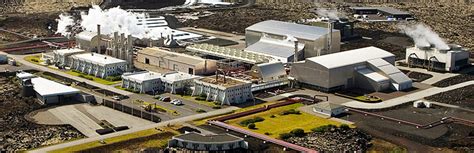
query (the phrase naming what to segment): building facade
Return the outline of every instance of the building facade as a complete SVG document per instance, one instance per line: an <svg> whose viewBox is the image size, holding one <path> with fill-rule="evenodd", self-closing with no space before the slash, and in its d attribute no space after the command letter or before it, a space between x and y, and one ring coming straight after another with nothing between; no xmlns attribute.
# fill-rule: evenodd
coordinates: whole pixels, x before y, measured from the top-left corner
<svg viewBox="0 0 474 153"><path fill-rule="evenodd" d="M335 104L328 102L322 102L315 104L313 107L313 111L322 115L328 116L330 117L337 116L345 112L346 110L346 108L345 107L341 105Z"/></svg>
<svg viewBox="0 0 474 153"><path fill-rule="evenodd" d="M122 88L130 89L142 93L150 93L154 94L158 92L167 92L175 94L181 92L185 90L185 88L190 88L193 84L193 80L199 78L198 76L188 74L180 72L170 72L162 74L154 72L150 72L144 71L145 72L127 73L122 75Z"/></svg>
<svg viewBox="0 0 474 153"><path fill-rule="evenodd" d="M245 81L220 75L212 76L194 80L194 90L192 94L194 96L205 96L206 100L218 102L222 105L237 105L243 103L248 102L253 100L252 87L252 83Z"/></svg>
<svg viewBox="0 0 474 153"><path fill-rule="evenodd" d="M52 63L59 66L67 66L71 65L71 60L70 56L77 54L86 53L86 51L81 49L75 48L69 48L67 49L62 49L53 51L53 61Z"/></svg>
<svg viewBox="0 0 474 153"><path fill-rule="evenodd" d="M261 38L265 35L271 38L283 40L290 36L296 38L298 42L304 45L303 53L305 58L313 57L338 52L340 51L340 45L341 39L340 35L339 30L325 28L292 23L272 20L268 20L261 22L257 23L245 29L245 36L246 46L248 47L260 41Z"/></svg>
<svg viewBox="0 0 474 153"><path fill-rule="evenodd" d="M381 91L389 89L397 90L404 90L412 87L412 80L394 66L395 55L381 49L374 47L367 47L354 50L346 51L317 57L309 58L302 62L294 63L291 68L290 75L299 83L318 90L329 92L351 88L358 88L376 91Z"/></svg>
<svg viewBox="0 0 474 153"><path fill-rule="evenodd" d="M127 62L123 60L118 59L105 55L94 53L86 53L84 54L80 54L72 55L71 58L71 63L70 68L81 72L84 73L98 77L105 78L108 76L115 76L120 75L127 71Z"/></svg>
<svg viewBox="0 0 474 153"><path fill-rule="evenodd" d="M449 49L442 50L431 47L412 47L406 49L406 57L405 62L410 66L420 67L435 71L448 71L448 72L460 70L463 67L470 64L469 62L470 52L458 45L449 45Z"/></svg>
<svg viewBox="0 0 474 153"><path fill-rule="evenodd" d="M204 135L193 132L189 132L181 135L175 136L168 142L168 147L173 148L178 148L190 150L189 152L199 151L208 152L224 152L228 151L232 152L233 150L244 149L248 149L248 143L242 138L232 135L228 134L210 135Z"/></svg>
<svg viewBox="0 0 474 153"><path fill-rule="evenodd" d="M151 65L170 70L175 71L196 75L202 75L214 73L217 69L217 62L213 60L209 60L194 56L173 52L165 50L160 48L155 47L153 48L145 48L139 51L137 55L137 61L142 63Z"/></svg>

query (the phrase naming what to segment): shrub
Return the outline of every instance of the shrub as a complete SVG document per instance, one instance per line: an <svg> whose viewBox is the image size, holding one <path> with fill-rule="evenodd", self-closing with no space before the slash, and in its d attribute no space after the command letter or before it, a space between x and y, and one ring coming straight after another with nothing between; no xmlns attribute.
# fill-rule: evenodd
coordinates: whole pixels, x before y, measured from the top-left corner
<svg viewBox="0 0 474 153"><path fill-rule="evenodd" d="M31 59L32 62L34 62L38 63L40 61L36 59Z"/></svg>
<svg viewBox="0 0 474 153"><path fill-rule="evenodd" d="M349 125L345 124L341 124L343 125L340 125L340 128L344 130L346 130L350 129Z"/></svg>
<svg viewBox="0 0 474 153"><path fill-rule="evenodd" d="M204 97L196 97L195 100L202 101L206 100L206 98Z"/></svg>
<svg viewBox="0 0 474 153"><path fill-rule="evenodd" d="M276 116L275 115L271 115L270 118L275 118Z"/></svg>
<svg viewBox="0 0 474 153"><path fill-rule="evenodd" d="M202 109L197 109L196 112L201 113L205 113L206 111Z"/></svg>
<svg viewBox="0 0 474 153"><path fill-rule="evenodd" d="M279 136L279 138L285 140L283 139L287 139L292 137L294 136L290 133L281 133Z"/></svg>
<svg viewBox="0 0 474 153"><path fill-rule="evenodd" d="M239 124L242 126L248 126L250 124L257 123L255 122L260 122L264 121L264 118L258 117L256 117L252 119L248 119L240 122Z"/></svg>
<svg viewBox="0 0 474 153"><path fill-rule="evenodd" d="M263 133L266 135L271 135L271 133L267 132Z"/></svg>
<svg viewBox="0 0 474 153"><path fill-rule="evenodd" d="M221 106L214 106L211 108L216 109L221 109Z"/></svg>
<svg viewBox="0 0 474 153"><path fill-rule="evenodd" d="M121 80L121 76L107 76L105 79L105 80L110 81L117 81Z"/></svg>
<svg viewBox="0 0 474 153"><path fill-rule="evenodd" d="M250 123L250 125L249 123L247 127L250 129L255 129L256 127L257 126L253 123Z"/></svg>
<svg viewBox="0 0 474 153"><path fill-rule="evenodd" d="M300 128L296 128L298 129L293 129L290 133L294 136L299 137L303 137L305 134L304 130Z"/></svg>
<svg viewBox="0 0 474 153"><path fill-rule="evenodd" d="M329 125L325 125L321 126L311 129L311 131L316 132L325 132L329 131L334 128L337 128L337 126L330 124Z"/></svg>
<svg viewBox="0 0 474 153"><path fill-rule="evenodd" d="M288 110L281 112L281 115L298 114L301 114L300 111L293 109L289 109L291 110Z"/></svg>

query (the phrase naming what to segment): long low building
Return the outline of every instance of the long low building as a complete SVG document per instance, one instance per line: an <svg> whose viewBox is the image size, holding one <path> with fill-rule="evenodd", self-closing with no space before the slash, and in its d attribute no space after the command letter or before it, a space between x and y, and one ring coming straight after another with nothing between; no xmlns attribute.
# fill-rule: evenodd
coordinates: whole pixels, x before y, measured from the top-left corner
<svg viewBox="0 0 474 153"><path fill-rule="evenodd" d="M409 66L413 66L427 68L428 70L439 71L456 71L469 64L470 52L458 45L449 45L449 47L443 50L437 49L434 47L412 47L406 49L406 62Z"/></svg>
<svg viewBox="0 0 474 153"><path fill-rule="evenodd" d="M70 48L66 49L62 49L53 51L53 64L57 65L58 66L70 66L72 62L71 62L70 58L72 55L86 53L86 51L78 48Z"/></svg>
<svg viewBox="0 0 474 153"><path fill-rule="evenodd" d="M248 149L248 143L242 138L232 135L228 134L208 135L204 135L193 132L189 132L191 133L186 133L181 135L175 136L168 142L168 147L186 149L192 151L202 151L223 152L228 151L232 152L233 150L244 149Z"/></svg>
<svg viewBox="0 0 474 153"><path fill-rule="evenodd" d="M193 84L193 80L199 78L198 76L180 72L170 72L162 74L154 72L143 71L143 72L130 73L126 73L122 75L122 88L128 89L142 93L146 93L169 92L174 94L181 92L186 88L190 88Z"/></svg>
<svg viewBox="0 0 474 153"><path fill-rule="evenodd" d="M124 60L119 59L115 58L105 55L94 53L87 53L83 54L79 54L73 55L71 57L71 63L70 68L87 74L96 76L97 77L105 78L108 76L115 76L120 75L127 71L127 62Z"/></svg>
<svg viewBox="0 0 474 153"><path fill-rule="evenodd" d="M327 92L331 92L351 88L360 88L375 91L381 91L389 89L396 90L404 90L412 87L412 80L394 66L395 55L384 50L374 47L367 47L358 49L336 53L317 57L309 58L304 61L292 64L290 74L298 83L316 89Z"/></svg>
<svg viewBox="0 0 474 153"><path fill-rule="evenodd" d="M195 75L202 75L214 73L217 69L217 62L213 60L204 59L199 57L178 53L165 50L157 47L151 48L145 48L138 51L137 57L137 61L142 63L151 65L166 69L172 70Z"/></svg>
<svg viewBox="0 0 474 153"><path fill-rule="evenodd" d="M28 87L26 86L32 85L34 93L34 94L39 101L43 104L53 104L64 103L72 101L77 99L80 95L80 90L49 80L44 78L38 77L32 74L24 72L19 72L21 73L17 73L17 77L21 80L23 88Z"/></svg>
<svg viewBox="0 0 474 153"><path fill-rule="evenodd" d="M194 79L194 90L192 94L194 96L205 96L206 100L218 102L222 105L236 105L247 102L253 100L252 90L252 83L247 81L240 80L226 76L220 75L215 76L211 76L198 79Z"/></svg>

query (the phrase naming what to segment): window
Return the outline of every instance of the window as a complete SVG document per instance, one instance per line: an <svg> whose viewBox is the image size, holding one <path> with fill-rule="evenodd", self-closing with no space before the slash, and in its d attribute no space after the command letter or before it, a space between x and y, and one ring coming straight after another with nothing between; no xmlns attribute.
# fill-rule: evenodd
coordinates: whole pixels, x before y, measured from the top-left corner
<svg viewBox="0 0 474 153"><path fill-rule="evenodd" d="M188 68L188 73L190 74L194 74L194 72L193 68Z"/></svg>
<svg viewBox="0 0 474 153"><path fill-rule="evenodd" d="M145 64L149 64L149 62L150 62L148 58L145 58Z"/></svg>

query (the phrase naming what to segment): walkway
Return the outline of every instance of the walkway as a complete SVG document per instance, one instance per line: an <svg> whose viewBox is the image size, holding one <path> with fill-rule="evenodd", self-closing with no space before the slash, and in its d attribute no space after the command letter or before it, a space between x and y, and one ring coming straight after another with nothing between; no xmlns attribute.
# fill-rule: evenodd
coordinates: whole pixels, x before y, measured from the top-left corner
<svg viewBox="0 0 474 153"><path fill-rule="evenodd" d="M237 107L228 107L226 108L217 110L210 112L188 116L180 118L162 122L149 125L133 129L117 132L105 135L98 136L89 138L86 138L74 141L59 144L42 148L35 150L29 151L32 153L42 153L46 152L65 148L73 146L91 142L103 140L105 139L119 136L129 134L140 131L153 128L164 127L164 126L177 124L200 119L206 118L219 115L230 113L235 110L240 109Z"/></svg>
<svg viewBox="0 0 474 153"><path fill-rule="evenodd" d="M447 87L443 88L435 87L430 88L414 93L388 100L378 103L365 103L357 101L352 101L344 103L342 105L353 108L364 109L380 109L387 108L399 105L406 103L424 98L429 96L448 91L464 87L469 85L473 85L474 81L467 81L469 82L465 82Z"/></svg>
<svg viewBox="0 0 474 153"><path fill-rule="evenodd" d="M412 68L400 66L396 66L401 70L405 70L422 73L429 74L433 76L433 77L430 78L421 82L422 83L428 84L431 85L437 82L447 78L453 77L458 75L460 74L454 73L441 73L429 71L425 69L419 68Z"/></svg>

